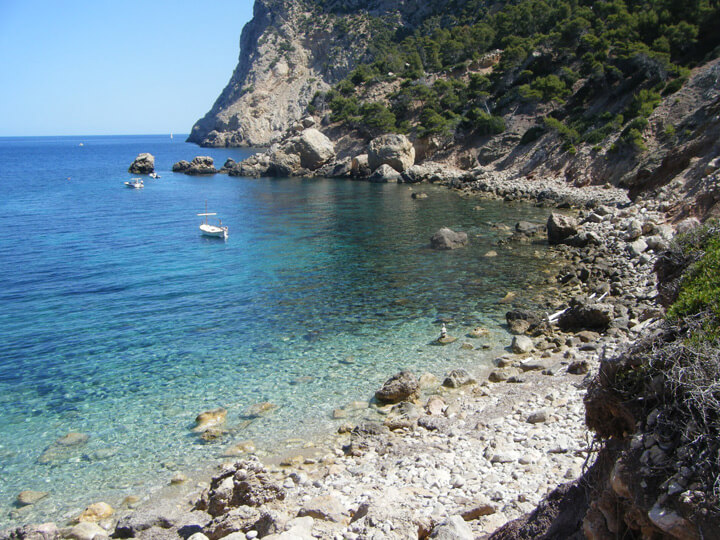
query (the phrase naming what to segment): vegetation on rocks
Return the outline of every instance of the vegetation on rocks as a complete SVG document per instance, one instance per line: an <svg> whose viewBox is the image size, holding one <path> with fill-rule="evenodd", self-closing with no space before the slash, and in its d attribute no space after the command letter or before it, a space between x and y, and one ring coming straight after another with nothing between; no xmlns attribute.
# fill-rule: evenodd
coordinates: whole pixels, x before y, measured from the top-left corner
<svg viewBox="0 0 720 540"><path fill-rule="evenodd" d="M562 133L567 151L579 143L598 144L612 134L621 134L614 150L644 151L642 133L661 96L676 92L687 78L688 68L714 54L720 41L713 29L720 18L718 3L707 0L677 2L668 0L610 1L525 0L493 3L480 0L429 3L420 22L398 28L394 17L370 17L374 38L367 61L359 65L330 91L316 95L312 107L329 106L333 120L364 131L396 131L421 137L434 135L481 136L501 133L505 128L502 117L532 106L553 123L548 128ZM342 14L354 9L351 2L321 1L322 8ZM390 92L370 92L378 85L394 83ZM533 127L533 136L541 132Z"/></svg>

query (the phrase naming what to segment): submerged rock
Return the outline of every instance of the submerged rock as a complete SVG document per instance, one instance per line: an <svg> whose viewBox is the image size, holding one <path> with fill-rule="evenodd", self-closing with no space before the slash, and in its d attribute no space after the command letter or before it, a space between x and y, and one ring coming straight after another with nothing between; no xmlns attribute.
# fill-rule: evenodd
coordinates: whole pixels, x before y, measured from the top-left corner
<svg viewBox="0 0 720 540"><path fill-rule="evenodd" d="M433 249L442 250L449 250L459 248L467 245L468 241L467 233L463 232L456 232L446 227L437 231L431 238L430 242Z"/></svg>
<svg viewBox="0 0 720 540"><path fill-rule="evenodd" d="M17 506L28 506L34 504L38 501L48 496L50 492L28 490L24 490L18 494L16 502Z"/></svg>
<svg viewBox="0 0 720 540"><path fill-rule="evenodd" d="M227 410L223 408L219 408L203 412L197 415L195 419L196 425L192 430L196 432L205 432L211 428L215 428L225 422L227 415Z"/></svg>

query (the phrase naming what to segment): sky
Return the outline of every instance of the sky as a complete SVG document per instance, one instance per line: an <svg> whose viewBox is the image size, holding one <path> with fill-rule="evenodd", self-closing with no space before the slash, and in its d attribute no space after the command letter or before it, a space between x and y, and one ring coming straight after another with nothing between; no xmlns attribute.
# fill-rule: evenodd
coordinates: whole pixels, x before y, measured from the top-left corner
<svg viewBox="0 0 720 540"><path fill-rule="evenodd" d="M208 111L227 83L238 61L240 31L252 16L253 0L84 0L0 0L0 136L137 134L188 133L194 123Z"/></svg>

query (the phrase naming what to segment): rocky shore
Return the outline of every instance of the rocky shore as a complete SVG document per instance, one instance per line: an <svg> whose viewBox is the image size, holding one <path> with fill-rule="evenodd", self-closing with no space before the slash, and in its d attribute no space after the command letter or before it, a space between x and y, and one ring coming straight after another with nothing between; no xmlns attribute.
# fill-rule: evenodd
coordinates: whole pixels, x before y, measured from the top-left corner
<svg viewBox="0 0 720 540"><path fill-rule="evenodd" d="M272 538L486 538L506 522L528 513L555 487L578 477L594 461L593 435L585 429L583 395L601 359L628 345L662 315L656 301L653 262L675 233L665 221L660 201L631 206L620 190L572 188L552 180L498 181L461 185L464 194L579 203L585 207L573 216L552 213L547 224L519 224L503 242L543 241L546 235L566 262L554 278L542 308L534 311L509 309L507 326L514 335L506 354L494 360L494 366L470 374L448 367L416 378L409 373L404 395L352 403L333 413L344 422L337 434L321 442L306 441L298 451L261 463L252 453L251 443L240 450L241 457L224 465L211 481L188 490L181 499L162 499L134 509L92 505L79 518L79 523L65 527L48 524L8 532L1 538L172 538L215 539ZM484 332L480 329L462 338L471 344L481 344ZM680 225L681 229L696 225L690 220Z"/></svg>

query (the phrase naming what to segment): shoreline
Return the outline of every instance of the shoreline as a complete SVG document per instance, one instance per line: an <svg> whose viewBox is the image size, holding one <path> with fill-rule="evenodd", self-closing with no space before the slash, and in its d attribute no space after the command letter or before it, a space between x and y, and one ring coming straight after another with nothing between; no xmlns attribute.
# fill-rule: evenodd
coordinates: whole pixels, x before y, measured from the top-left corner
<svg viewBox="0 0 720 540"><path fill-rule="evenodd" d="M579 476L589 448L582 419L582 375L568 375L566 370L571 361L587 361L591 367L597 365L598 350L578 350L586 347L576 342L550 354L537 348L537 364L561 374L545 375L518 365L519 355L502 355L498 371L523 382L515 383L489 383L477 372L478 384L458 390L446 390L439 393L446 401L441 414L426 415L448 424L439 429L415 428L411 431L385 432L367 437L362 432L327 435L333 442L332 447L309 459L267 459L270 477L287 491L285 502L268 506L292 519L312 500L311 493L321 498L328 488L335 489L344 511L338 521L315 518L312 525L330 535L321 537L360 538L373 527L367 517L355 519L355 529L366 527L357 533L343 523L370 501L357 493L343 493L343 487L356 484L369 489L367 479L374 481L376 491L386 484L376 464L387 473L388 460L401 460L413 454L417 446L424 445L431 449L430 454L414 454L424 462L418 474L439 465L430 457L440 451L452 454L456 444L463 448L462 456L480 454L484 462L460 464L432 482L427 481L401 492L401 496L422 500L447 499L444 510L422 506L429 527L457 513L468 511L479 499L475 513L485 514L469 520L474 535L486 535L507 521L530 511L543 495L543 488L554 488L557 484ZM118 518L125 521L159 512L175 513L177 524L188 519L188 501L198 498L199 488L186 485L179 510L177 497L141 505L123 518L122 511L100 523L110 529ZM501 483L493 484L495 491L477 488L477 478L462 478L459 471L470 466L491 474ZM548 448L546 433L566 429L567 448ZM353 442L354 437L369 448L358 456L348 455L341 448ZM616 331L607 341L608 350L629 342L631 337ZM532 440L539 457L519 462L527 440ZM492 192L495 198L507 198L508 194L483 189L468 194L481 200ZM636 206L629 206L631 215L621 216L627 210L617 210L612 214L623 220L640 212ZM412 504L403 501L396 510L403 516L412 510ZM544 411L546 419L529 422L527 416L551 408ZM571 295L565 285L558 284L558 291L566 302ZM537 183L524 194L530 199L537 194ZM559 248L571 262L574 249ZM583 188L572 188L563 184L569 191L586 195ZM274 528L281 532L283 519L276 519ZM406 516L399 522L418 524ZM502 489L514 497L497 496ZM517 198L525 198L513 184ZM506 453L489 451L499 447ZM551 189L543 182L541 191ZM592 227L600 227L600 223L587 223ZM379 414L388 415L389 406ZM489 441L484 433L492 432ZM152 526L137 531L150 531ZM564 390L557 393L557 384Z"/></svg>

